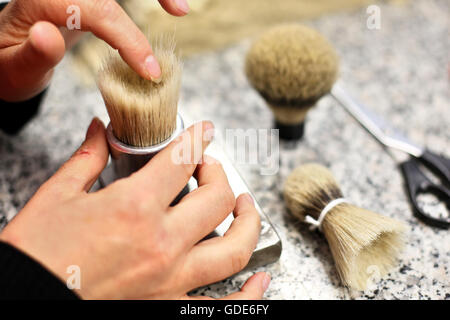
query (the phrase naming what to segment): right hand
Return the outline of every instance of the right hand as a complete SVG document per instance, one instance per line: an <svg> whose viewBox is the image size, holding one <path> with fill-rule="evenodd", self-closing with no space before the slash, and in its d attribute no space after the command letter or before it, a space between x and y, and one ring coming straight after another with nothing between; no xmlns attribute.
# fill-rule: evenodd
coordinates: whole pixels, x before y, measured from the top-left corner
<svg viewBox="0 0 450 320"><path fill-rule="evenodd" d="M67 11L70 6L78 6L80 13L81 31L90 31L114 48L118 50L123 59L142 77L146 79L158 79L161 75L161 70L148 41L144 35L115 0L13 0L0 13L0 99L8 101L23 101L35 96L47 86L52 75L53 69L63 57L66 49L65 37L78 36L77 30L70 31L64 29L67 25L67 21L71 15ZM186 15L189 9L186 0L158 0L163 8L172 15L181 16Z"/></svg>
<svg viewBox="0 0 450 320"><path fill-rule="evenodd" d="M44 265L64 282L68 277L67 268L72 265L80 266L81 274L81 289L75 291L83 298L106 299L191 299L208 297L189 297L186 293L195 288L219 281L236 273L245 267L256 245L260 230L260 219L250 195L242 195L235 199L221 165L203 154L211 139L212 124L208 122L198 123L201 134L192 126L136 173L127 178L121 179L99 191L87 193L107 163L109 153L103 124L95 118L88 131L85 141L79 149L37 192L18 215L8 224L0 235L0 240L7 242L23 251ZM261 298L270 281L269 276L262 272L251 277L239 292L229 295L228 299L257 299ZM235 218L230 228L224 236L201 240L215 229L233 209ZM200 187L187 195L175 206L171 208L170 203L187 183L192 174L197 180ZM181 145L184 154L193 155L178 165L173 157Z"/></svg>

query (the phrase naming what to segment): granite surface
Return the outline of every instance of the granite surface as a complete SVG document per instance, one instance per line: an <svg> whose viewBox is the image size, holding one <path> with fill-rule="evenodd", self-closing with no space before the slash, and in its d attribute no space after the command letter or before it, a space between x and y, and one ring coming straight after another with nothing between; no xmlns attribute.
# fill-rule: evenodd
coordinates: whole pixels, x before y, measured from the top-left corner
<svg viewBox="0 0 450 320"><path fill-rule="evenodd" d="M280 148L281 165L279 172L273 175L261 175L257 165L238 165L239 169L254 192L256 198L275 226L283 241L283 251L279 261L270 265L241 273L222 282L197 290L196 294L206 294L218 297L237 290L252 273L262 270L269 272L273 279L265 297L271 299L450 299L450 231L434 229L423 224L414 217L404 189L403 179L396 162L403 159L399 154L389 154L344 111L331 97L327 96L308 115L305 139L295 147L281 143ZM415 0L403 6L381 5L381 30L370 30L366 28L367 15L365 9L328 16L306 23L317 28L334 44L341 58L341 78L350 92L418 143L450 157L449 62L449 2L445 0ZM320 233L313 232L290 216L283 203L280 193L284 179L295 166L312 161L322 163L330 168L339 182L346 197L358 205L403 221L409 226L407 245L397 266L389 275L365 292L351 291L340 284L327 243ZM40 114L18 136L10 137L0 133L0 228L10 221L36 190L71 154L83 140L86 128L93 116L98 116L107 122L107 115L99 92L95 89L84 88L71 68L71 57L69 54L58 68ZM226 50L195 56L185 61L181 106L183 111L195 118L213 120L219 132L229 128L256 129L271 128L272 116L262 100L249 86L243 73L243 61L250 39ZM434 211L446 210L431 200L427 205Z"/></svg>

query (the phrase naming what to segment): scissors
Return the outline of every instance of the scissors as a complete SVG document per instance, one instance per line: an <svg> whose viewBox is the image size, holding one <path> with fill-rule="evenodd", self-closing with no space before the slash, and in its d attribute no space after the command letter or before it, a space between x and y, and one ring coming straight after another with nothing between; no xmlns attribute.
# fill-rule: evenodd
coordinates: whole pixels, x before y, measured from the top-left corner
<svg viewBox="0 0 450 320"><path fill-rule="evenodd" d="M417 200L419 195L427 193L431 194L438 198L447 208L447 213L450 207L450 159L444 157L428 150L413 143L392 128L380 118L367 109L353 98L344 90L340 84L335 84L331 90L331 94L364 128L382 144L387 147L393 148L407 153L411 156L409 160L400 163L403 175L406 181L406 185L410 200L413 207L415 216L428 225L444 229L450 228L450 217L445 217L441 218L435 217L426 212L419 205ZM423 171L422 166L424 166L440 179L441 184L433 182Z"/></svg>

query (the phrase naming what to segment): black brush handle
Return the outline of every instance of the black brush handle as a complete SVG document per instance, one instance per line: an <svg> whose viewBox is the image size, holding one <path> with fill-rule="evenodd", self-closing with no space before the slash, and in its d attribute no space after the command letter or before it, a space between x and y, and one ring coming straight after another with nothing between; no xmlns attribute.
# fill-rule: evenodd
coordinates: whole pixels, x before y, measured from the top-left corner
<svg viewBox="0 0 450 320"><path fill-rule="evenodd" d="M299 140L303 138L304 132L305 122L303 122L296 124L285 124L275 120L274 124L274 128L279 130L279 138L284 140L291 141Z"/></svg>

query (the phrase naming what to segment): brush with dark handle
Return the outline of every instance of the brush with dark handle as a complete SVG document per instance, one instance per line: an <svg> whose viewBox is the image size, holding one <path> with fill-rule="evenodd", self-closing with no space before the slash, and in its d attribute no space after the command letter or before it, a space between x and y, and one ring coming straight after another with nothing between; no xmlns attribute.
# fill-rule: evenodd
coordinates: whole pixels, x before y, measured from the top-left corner
<svg viewBox="0 0 450 320"><path fill-rule="evenodd" d="M335 84L331 92L332 96L374 137L381 143L388 147L397 149L410 154L412 158L400 164L404 176L406 181L406 185L414 211L415 215L425 223L435 227L447 229L450 227L450 217L437 218L425 212L418 203L417 198L420 194L427 193L434 194L449 210L450 206L450 160L441 155L436 154L413 143L388 125L380 118L367 109L347 93L339 84ZM430 180L422 171L419 165L421 163L440 179L441 184L437 184Z"/></svg>
<svg viewBox="0 0 450 320"><path fill-rule="evenodd" d="M306 117L309 112L325 94L329 92L336 78L338 69L338 58L336 52L328 41L314 29L300 24L291 23L277 26L269 29L254 41L247 53L245 61L245 73L250 85L259 93L273 113L274 119L274 129L279 129L279 138L286 141L299 141L303 136Z"/></svg>

